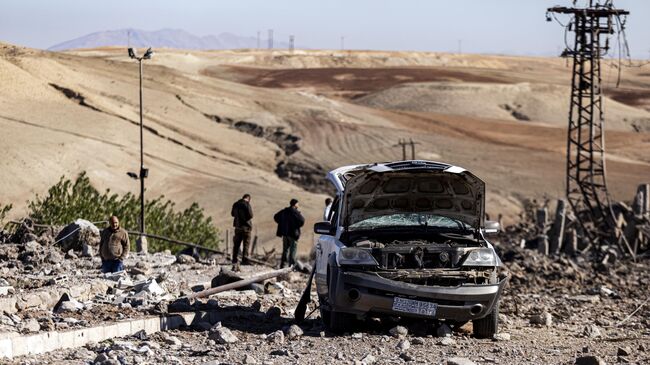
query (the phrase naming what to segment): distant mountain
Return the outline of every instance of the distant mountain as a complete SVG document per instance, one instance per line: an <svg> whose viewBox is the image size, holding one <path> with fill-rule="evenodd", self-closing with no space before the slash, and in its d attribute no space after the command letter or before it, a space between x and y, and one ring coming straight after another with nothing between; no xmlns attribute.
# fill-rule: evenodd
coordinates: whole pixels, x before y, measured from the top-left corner
<svg viewBox="0 0 650 365"><path fill-rule="evenodd" d="M55 51L84 48L93 48L107 46L125 46L129 44L133 47L175 48L180 49L226 49L257 48L257 39L253 37L243 37L228 33L222 33L218 35L197 36L180 29L163 29L155 31L147 31L135 29L119 29L92 33L87 35L51 46L48 50ZM289 48L289 43L274 41L274 48ZM265 49L269 41L260 39L260 46Z"/></svg>

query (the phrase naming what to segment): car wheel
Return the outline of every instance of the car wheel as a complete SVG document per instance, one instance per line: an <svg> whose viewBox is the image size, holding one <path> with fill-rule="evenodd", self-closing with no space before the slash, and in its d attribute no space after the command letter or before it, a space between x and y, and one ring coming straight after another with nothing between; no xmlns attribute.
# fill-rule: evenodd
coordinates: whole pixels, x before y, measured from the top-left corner
<svg viewBox="0 0 650 365"><path fill-rule="evenodd" d="M499 301L494 306L492 311L486 316L480 319L473 320L473 333L475 337L480 338L491 338L497 333L498 327Z"/></svg>
<svg viewBox="0 0 650 365"><path fill-rule="evenodd" d="M326 325L328 330L334 333L339 334L346 332L353 332L356 328L356 318L354 315L346 313L331 311L329 314L329 326Z"/></svg>

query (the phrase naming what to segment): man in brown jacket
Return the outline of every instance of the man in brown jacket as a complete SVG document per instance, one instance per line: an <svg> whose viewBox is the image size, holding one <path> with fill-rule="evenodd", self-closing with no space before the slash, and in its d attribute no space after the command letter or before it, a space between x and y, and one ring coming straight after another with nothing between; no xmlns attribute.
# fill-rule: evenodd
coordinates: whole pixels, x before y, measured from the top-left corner
<svg viewBox="0 0 650 365"><path fill-rule="evenodd" d="M115 216L111 216L109 220L109 227L106 228L101 232L99 250L100 256L102 260L102 269L101 267L102 273L124 271L123 260L128 256L130 249L130 243L128 235L125 229L120 228L119 219Z"/></svg>

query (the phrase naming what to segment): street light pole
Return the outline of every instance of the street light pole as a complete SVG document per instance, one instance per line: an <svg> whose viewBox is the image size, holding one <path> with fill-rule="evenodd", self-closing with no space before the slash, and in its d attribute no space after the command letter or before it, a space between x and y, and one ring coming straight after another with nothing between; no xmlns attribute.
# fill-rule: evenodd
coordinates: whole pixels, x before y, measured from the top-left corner
<svg viewBox="0 0 650 365"><path fill-rule="evenodd" d="M140 126L140 174L139 172L140 183L140 232L145 233L145 202L144 193L145 187L144 183L145 175L144 171L145 171L143 156L143 91L142 82L143 78L142 74L143 72L143 68L142 59L139 59L139 104Z"/></svg>
<svg viewBox="0 0 650 365"><path fill-rule="evenodd" d="M138 57L135 50L129 47L128 51L129 57L138 61L139 65L139 104L140 126L140 171L138 177L140 180L140 231L143 235L139 237L136 243L137 252L147 253L148 249L148 245L145 233L145 199L144 195L145 191L145 185L144 181L148 176L148 169L145 168L144 163L143 140L143 64L142 60L149 59L153 56L153 52L150 47L142 57Z"/></svg>

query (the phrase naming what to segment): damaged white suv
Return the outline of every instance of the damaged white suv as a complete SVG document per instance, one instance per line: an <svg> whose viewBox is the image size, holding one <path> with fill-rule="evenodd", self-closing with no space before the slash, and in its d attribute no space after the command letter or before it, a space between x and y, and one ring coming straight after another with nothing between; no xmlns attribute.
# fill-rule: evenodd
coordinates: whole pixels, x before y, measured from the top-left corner
<svg viewBox="0 0 650 365"><path fill-rule="evenodd" d="M321 317L328 328L335 332L349 331L353 320L373 316L411 317L434 320L443 320L454 327L472 320L475 337L491 337L497 332L499 296L508 278L498 270L502 264L493 247L485 238L485 234L497 232L499 228L496 222L485 222L485 183L461 167L436 162L415 160L342 167L330 172L328 178L338 190L327 222L316 223L314 229L320 236L316 245L315 277L320 304Z"/></svg>

